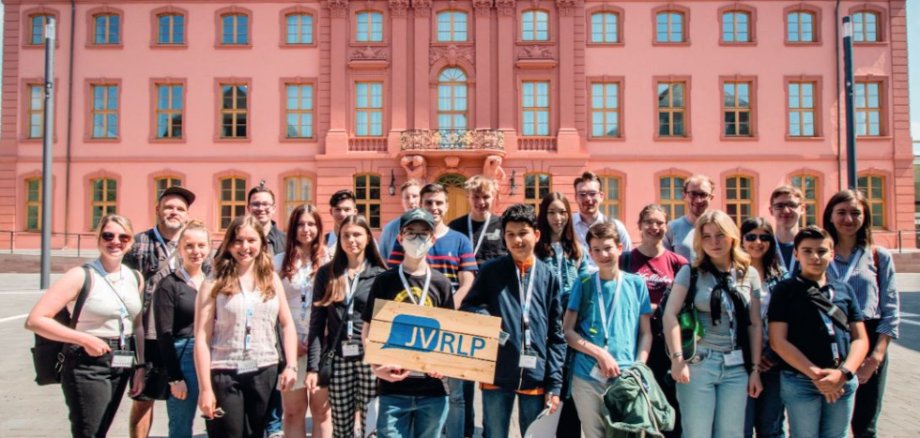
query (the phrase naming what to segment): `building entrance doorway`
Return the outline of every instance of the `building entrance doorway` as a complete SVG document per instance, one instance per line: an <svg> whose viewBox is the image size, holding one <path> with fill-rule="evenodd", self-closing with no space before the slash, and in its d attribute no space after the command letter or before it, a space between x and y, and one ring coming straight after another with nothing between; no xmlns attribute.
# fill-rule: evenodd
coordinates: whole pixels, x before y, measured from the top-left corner
<svg viewBox="0 0 920 438"><path fill-rule="evenodd" d="M463 188L467 178L460 174L449 173L441 175L437 180L438 183L446 187L448 191L448 211L444 218L445 224L456 218L461 217L469 213L469 205L467 199L466 192Z"/></svg>

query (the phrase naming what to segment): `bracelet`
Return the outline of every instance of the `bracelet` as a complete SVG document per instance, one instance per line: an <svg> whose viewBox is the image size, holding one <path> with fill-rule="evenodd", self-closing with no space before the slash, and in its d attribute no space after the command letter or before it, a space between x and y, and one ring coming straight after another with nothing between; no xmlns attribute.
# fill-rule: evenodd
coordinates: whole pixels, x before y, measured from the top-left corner
<svg viewBox="0 0 920 438"><path fill-rule="evenodd" d="M672 353L671 352L670 359L677 359L682 358L683 354L681 351L676 352Z"/></svg>
<svg viewBox="0 0 920 438"><path fill-rule="evenodd" d="M185 381L183 380L174 380L167 383L171 386L173 386L177 384L182 383Z"/></svg>
<svg viewBox="0 0 920 438"><path fill-rule="evenodd" d="M285 370L289 369L295 372L296 374L298 371L298 367L293 365L287 365L285 368Z"/></svg>

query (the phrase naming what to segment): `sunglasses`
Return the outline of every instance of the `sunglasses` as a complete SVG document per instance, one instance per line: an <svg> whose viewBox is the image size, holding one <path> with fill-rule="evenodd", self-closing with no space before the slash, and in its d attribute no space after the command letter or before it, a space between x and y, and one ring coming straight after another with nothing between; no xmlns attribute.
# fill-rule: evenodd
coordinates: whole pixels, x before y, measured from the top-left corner
<svg viewBox="0 0 920 438"><path fill-rule="evenodd" d="M103 241L110 242L114 240L117 237L121 244L125 244L129 243L133 237L128 234L117 234L110 232L104 232L100 234Z"/></svg>
<svg viewBox="0 0 920 438"><path fill-rule="evenodd" d="M767 234L746 234L743 239L748 242L754 242L758 240L765 243L773 240L773 237Z"/></svg>

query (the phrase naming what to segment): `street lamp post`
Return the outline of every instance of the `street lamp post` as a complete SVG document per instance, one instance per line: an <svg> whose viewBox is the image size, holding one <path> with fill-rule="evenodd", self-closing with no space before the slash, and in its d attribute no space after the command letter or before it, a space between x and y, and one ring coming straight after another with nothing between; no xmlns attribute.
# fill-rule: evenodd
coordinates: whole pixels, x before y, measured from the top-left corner
<svg viewBox="0 0 920 438"><path fill-rule="evenodd" d="M850 16L844 16L842 20L843 26L844 75L845 87L846 131L847 153L847 184L849 189L855 190L857 186L856 167L856 134L854 100L854 76L852 55L853 47L852 41L853 33L853 29Z"/></svg>
<svg viewBox="0 0 920 438"><path fill-rule="evenodd" d="M42 176L42 223L41 262L40 289L45 290L50 286L51 253L52 209L52 175L53 147L54 85L54 44L56 23L54 17L49 17L44 30L45 44L45 57L43 111L43 153Z"/></svg>

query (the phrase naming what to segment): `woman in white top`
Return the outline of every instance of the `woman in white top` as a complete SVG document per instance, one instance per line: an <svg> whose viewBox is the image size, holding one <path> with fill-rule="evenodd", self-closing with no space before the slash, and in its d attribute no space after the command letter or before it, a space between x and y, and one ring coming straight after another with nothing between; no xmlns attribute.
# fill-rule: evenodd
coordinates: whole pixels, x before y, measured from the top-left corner
<svg viewBox="0 0 920 438"><path fill-rule="evenodd" d="M250 216L236 218L230 225L214 262L213 276L202 285L196 307L195 361L199 385L199 407L204 415L209 436L228 437L262 437L269 411L269 397L277 384L283 392L292 387L297 373L296 358L297 343L293 320L285 297L280 279L273 271L272 262L267 250L267 241L261 224ZM279 322L287 366L278 374L277 326Z"/></svg>
<svg viewBox="0 0 920 438"><path fill-rule="evenodd" d="M291 390L282 393L284 418L284 435L289 438L306 437L305 422L306 409L309 405L313 422L312 437L332 437L332 429L328 389L322 388L306 389L304 383L307 364L307 343L313 299L314 278L317 270L330 259L322 237L323 227L319 212L313 205L307 204L296 207L292 212L288 225L285 252L274 256L274 268L281 278L288 304L294 320L299 342L297 350L297 378Z"/></svg>
<svg viewBox="0 0 920 438"><path fill-rule="evenodd" d="M100 220L98 243L100 257L86 266L72 268L46 291L33 308L26 321L26 328L49 339L65 343L61 382L66 403L70 410L71 432L74 437L90 437L105 436L115 415L128 382L133 374L134 380L130 395L138 395L143 389L144 376L143 331L141 320L143 281L138 273L121 264L123 258L133 243L133 231L129 219L116 215L107 215ZM54 320L54 316L66 306L71 313L87 275L92 275L91 284L74 330Z"/></svg>

